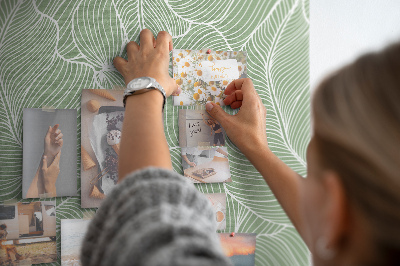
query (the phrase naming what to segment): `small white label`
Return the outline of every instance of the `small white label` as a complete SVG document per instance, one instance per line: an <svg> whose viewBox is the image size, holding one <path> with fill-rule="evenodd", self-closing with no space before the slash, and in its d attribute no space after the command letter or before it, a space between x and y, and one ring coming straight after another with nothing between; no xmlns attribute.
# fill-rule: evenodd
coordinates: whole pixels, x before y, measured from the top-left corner
<svg viewBox="0 0 400 266"><path fill-rule="evenodd" d="M213 81L233 80L239 78L238 64L235 59L229 59L225 60L203 61L199 64L199 68L202 72L200 79L206 82Z"/></svg>

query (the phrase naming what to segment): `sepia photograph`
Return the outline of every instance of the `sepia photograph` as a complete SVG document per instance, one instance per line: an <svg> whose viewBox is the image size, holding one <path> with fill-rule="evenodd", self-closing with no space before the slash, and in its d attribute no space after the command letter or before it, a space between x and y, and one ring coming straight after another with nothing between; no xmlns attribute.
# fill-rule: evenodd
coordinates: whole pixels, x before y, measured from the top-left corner
<svg viewBox="0 0 400 266"><path fill-rule="evenodd" d="M55 202L49 201L21 203L10 205L0 205L0 245L2 251L0 255L0 265L24 265L57 262L56 232L56 223Z"/></svg>
<svg viewBox="0 0 400 266"><path fill-rule="evenodd" d="M77 111L73 109L39 109L27 108L23 110L23 167L22 190L23 198L45 198L65 196L77 196L77 155L76 151L77 145Z"/></svg>

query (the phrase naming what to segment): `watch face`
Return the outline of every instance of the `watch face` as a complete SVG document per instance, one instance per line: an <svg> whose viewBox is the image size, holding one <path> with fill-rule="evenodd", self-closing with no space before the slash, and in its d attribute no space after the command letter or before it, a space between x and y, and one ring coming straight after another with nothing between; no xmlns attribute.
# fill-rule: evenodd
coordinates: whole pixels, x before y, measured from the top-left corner
<svg viewBox="0 0 400 266"><path fill-rule="evenodd" d="M137 90L140 89L147 88L150 84L151 83L150 79L146 77L142 77L137 79L133 82L132 81L131 89Z"/></svg>

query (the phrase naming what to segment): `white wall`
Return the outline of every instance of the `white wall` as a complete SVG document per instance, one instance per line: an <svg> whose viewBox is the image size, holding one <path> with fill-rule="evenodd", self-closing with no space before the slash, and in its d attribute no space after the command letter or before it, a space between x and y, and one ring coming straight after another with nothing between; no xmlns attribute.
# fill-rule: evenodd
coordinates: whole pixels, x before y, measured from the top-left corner
<svg viewBox="0 0 400 266"><path fill-rule="evenodd" d="M312 91L315 87L324 76L332 71L353 60L361 54L368 51L380 49L388 43L396 41L400 41L400 0L337 0L333 1L323 0L310 0L310 82Z"/></svg>

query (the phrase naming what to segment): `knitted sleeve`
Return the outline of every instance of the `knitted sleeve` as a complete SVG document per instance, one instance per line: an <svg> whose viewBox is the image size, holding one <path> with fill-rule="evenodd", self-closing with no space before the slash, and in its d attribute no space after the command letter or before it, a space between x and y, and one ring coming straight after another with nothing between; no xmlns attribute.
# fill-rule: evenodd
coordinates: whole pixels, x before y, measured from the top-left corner
<svg viewBox="0 0 400 266"><path fill-rule="evenodd" d="M82 244L81 255L82 265L114 265L118 266L127 265L151 266L160 265L188 266L217 265L231 265L229 259L223 255L216 231L215 215L210 203L194 186L182 176L172 171L155 168L147 168L132 173L116 186L103 202L89 226L88 231Z"/></svg>

